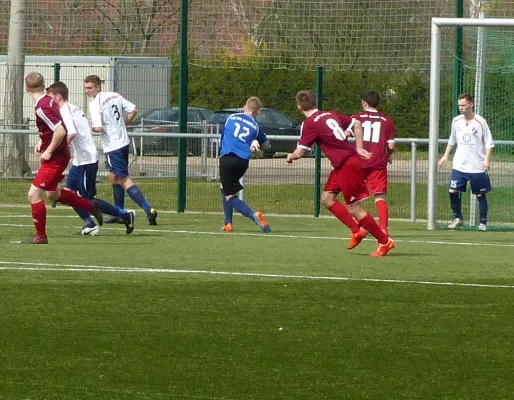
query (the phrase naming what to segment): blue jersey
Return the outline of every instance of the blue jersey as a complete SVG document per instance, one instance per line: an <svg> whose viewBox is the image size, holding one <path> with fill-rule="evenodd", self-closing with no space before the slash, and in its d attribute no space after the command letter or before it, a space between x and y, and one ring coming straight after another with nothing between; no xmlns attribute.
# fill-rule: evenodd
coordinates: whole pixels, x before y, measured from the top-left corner
<svg viewBox="0 0 514 400"><path fill-rule="evenodd" d="M242 113L228 115L221 133L221 143L220 156L223 156L232 153L243 159L250 159L252 154L250 147L252 142L256 140L261 144L267 141L267 137L260 129L258 124L252 116Z"/></svg>

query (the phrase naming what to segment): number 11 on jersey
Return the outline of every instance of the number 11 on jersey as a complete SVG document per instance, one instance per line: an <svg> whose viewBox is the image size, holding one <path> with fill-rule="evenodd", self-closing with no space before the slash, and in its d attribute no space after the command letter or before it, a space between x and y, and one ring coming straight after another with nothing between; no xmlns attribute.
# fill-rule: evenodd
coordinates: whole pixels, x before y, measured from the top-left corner
<svg viewBox="0 0 514 400"><path fill-rule="evenodd" d="M381 122L380 121L376 121L372 123L371 121L366 121L362 123L363 131L363 141L365 142L369 142L378 143L380 139L381 126Z"/></svg>

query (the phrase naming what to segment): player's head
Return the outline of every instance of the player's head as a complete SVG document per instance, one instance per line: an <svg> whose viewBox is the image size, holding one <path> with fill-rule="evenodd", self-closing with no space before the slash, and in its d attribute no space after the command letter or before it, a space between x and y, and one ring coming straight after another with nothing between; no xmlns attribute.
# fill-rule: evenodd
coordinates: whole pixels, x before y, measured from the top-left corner
<svg viewBox="0 0 514 400"><path fill-rule="evenodd" d="M249 98L248 98L245 104L244 108L244 112L253 116L254 117L256 117L259 113L262 107L262 103L260 99L257 97L253 96Z"/></svg>
<svg viewBox="0 0 514 400"><path fill-rule="evenodd" d="M25 81L26 89L29 93L33 93L44 92L45 88L45 84L43 75L37 72L31 72L25 77Z"/></svg>
<svg viewBox="0 0 514 400"><path fill-rule="evenodd" d="M88 75L84 80L84 86L86 94L89 97L95 97L101 90L101 79L96 75Z"/></svg>
<svg viewBox="0 0 514 400"><path fill-rule="evenodd" d="M361 96L361 103L364 110L368 108L372 108L376 109L378 107L380 100L380 96L378 92L376 91L368 91Z"/></svg>
<svg viewBox="0 0 514 400"><path fill-rule="evenodd" d="M464 93L458 96L458 105L459 111L462 115L469 116L473 114L474 101L472 96L468 93Z"/></svg>
<svg viewBox="0 0 514 400"><path fill-rule="evenodd" d="M312 91L306 90L301 90L296 94L296 98L297 106L298 110L305 112L313 110L317 108L317 101L315 95Z"/></svg>
<svg viewBox="0 0 514 400"><path fill-rule="evenodd" d="M66 85L62 82L55 82L47 88L46 88L48 95L49 95L60 105L67 101L68 101L69 91Z"/></svg>

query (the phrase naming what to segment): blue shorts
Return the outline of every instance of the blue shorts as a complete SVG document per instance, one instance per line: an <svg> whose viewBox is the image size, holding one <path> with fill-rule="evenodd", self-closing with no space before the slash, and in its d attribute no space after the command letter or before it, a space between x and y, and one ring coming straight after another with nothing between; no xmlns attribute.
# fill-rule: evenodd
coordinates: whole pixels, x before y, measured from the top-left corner
<svg viewBox="0 0 514 400"><path fill-rule="evenodd" d="M129 145L124 147L110 152L105 153L106 164L109 171L113 173L117 178L123 178L129 176L128 166L129 154Z"/></svg>
<svg viewBox="0 0 514 400"><path fill-rule="evenodd" d="M452 170L450 178L450 182L449 189L452 189L465 192L468 180L470 182L472 193L476 195L484 194L492 190L492 187L490 181L489 176L487 172L477 173L464 173L456 170Z"/></svg>
<svg viewBox="0 0 514 400"><path fill-rule="evenodd" d="M98 168L98 162L79 166L72 166L69 171L66 181L66 188L79 193L84 198L89 200L94 198L96 194L96 180Z"/></svg>

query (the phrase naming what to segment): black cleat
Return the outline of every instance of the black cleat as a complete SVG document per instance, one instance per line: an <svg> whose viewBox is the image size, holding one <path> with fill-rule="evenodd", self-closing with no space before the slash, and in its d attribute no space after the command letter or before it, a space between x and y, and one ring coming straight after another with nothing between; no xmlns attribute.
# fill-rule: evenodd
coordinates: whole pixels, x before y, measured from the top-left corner
<svg viewBox="0 0 514 400"><path fill-rule="evenodd" d="M103 215L101 211L97 207L94 199L90 201L93 204L94 208L92 215L94 216L98 223L98 225L102 226L103 224Z"/></svg>
<svg viewBox="0 0 514 400"><path fill-rule="evenodd" d="M150 213L147 214L147 219L150 225L156 226L157 224L157 218L158 214L156 210L152 208L151 207Z"/></svg>
<svg viewBox="0 0 514 400"><path fill-rule="evenodd" d="M131 234L133 231L135 227L135 216L136 214L134 210L127 210L127 215L124 220L124 223L126 227L126 234Z"/></svg>
<svg viewBox="0 0 514 400"><path fill-rule="evenodd" d="M121 217L115 216L108 216L104 219L104 223L109 224L125 224L125 220Z"/></svg>

